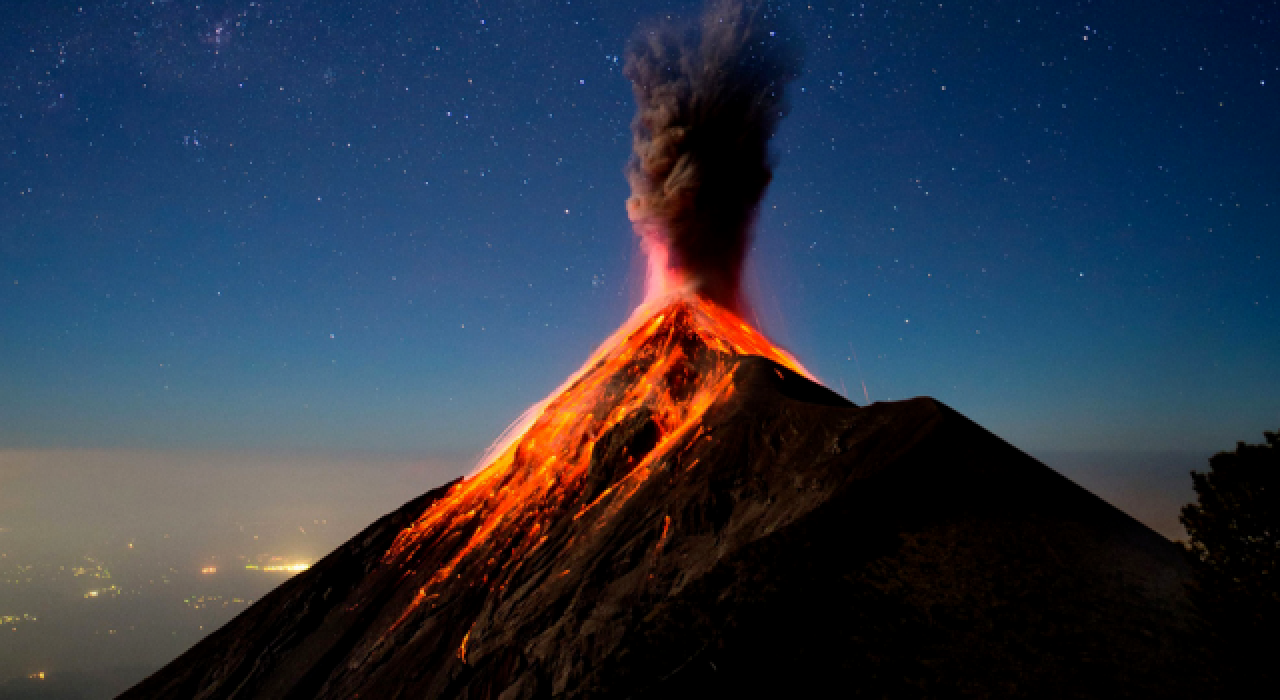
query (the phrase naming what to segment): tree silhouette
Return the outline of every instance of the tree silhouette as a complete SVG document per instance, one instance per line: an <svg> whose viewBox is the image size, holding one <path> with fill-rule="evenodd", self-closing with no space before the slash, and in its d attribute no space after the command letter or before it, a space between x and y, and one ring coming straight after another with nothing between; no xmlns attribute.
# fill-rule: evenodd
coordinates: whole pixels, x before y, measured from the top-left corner
<svg viewBox="0 0 1280 700"><path fill-rule="evenodd" d="M1209 473L1190 472L1199 501L1185 506L1180 518L1191 538L1185 548L1195 576L1191 595L1213 634L1213 644L1228 697L1245 697L1248 688L1268 687L1280 677L1275 665L1280 656L1280 529L1280 441L1276 433L1265 432L1266 445L1238 443L1235 451L1216 454L1209 461Z"/></svg>

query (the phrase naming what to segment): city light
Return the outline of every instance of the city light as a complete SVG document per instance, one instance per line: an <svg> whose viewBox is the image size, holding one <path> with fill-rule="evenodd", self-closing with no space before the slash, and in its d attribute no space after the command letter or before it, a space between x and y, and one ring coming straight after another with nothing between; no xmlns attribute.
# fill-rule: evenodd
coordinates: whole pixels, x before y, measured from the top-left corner
<svg viewBox="0 0 1280 700"><path fill-rule="evenodd" d="M246 565L246 569L253 570L259 570L269 572L276 572L280 571L289 572L299 572L308 569L310 565L305 563L296 563L294 564L275 565L277 564L260 566L254 565Z"/></svg>
<svg viewBox="0 0 1280 700"><path fill-rule="evenodd" d="M310 568L311 564L305 561L295 560L291 562L283 556L271 556L265 560L270 563L250 564L246 564L244 569L249 570L269 572L298 572L306 570Z"/></svg>
<svg viewBox="0 0 1280 700"><path fill-rule="evenodd" d="M312 551L289 548L280 538L301 538L297 528L305 529L313 547L326 549L340 543L322 519L314 525L308 520L253 523L266 528L255 542L247 542L251 525L233 540L218 539L217 533L231 528L219 526L207 535L185 540L175 532L157 548L154 539L135 538L132 532L113 532L105 548L95 540L85 540L82 551L26 548L38 542L41 533L36 527L19 533L31 541L14 538L12 551L9 533L0 533L0 698L8 698L10 685L30 688L30 694L51 685L81 683L79 674L102 658L110 666L127 665L136 648L156 649L175 654L206 633L221 626L281 584L310 569L314 563ZM89 653L58 656L70 639ZM28 656L29 666L9 652L18 650ZM51 669L42 662L54 657L62 665Z"/></svg>

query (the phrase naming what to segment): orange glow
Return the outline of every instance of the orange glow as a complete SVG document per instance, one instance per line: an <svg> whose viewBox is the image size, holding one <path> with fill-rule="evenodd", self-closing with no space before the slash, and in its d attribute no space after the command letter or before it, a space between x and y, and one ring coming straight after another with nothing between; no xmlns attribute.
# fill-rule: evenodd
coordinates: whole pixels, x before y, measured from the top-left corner
<svg viewBox="0 0 1280 700"><path fill-rule="evenodd" d="M207 567L202 567L201 572L203 574L217 574L217 566L205 566Z"/></svg>
<svg viewBox="0 0 1280 700"><path fill-rule="evenodd" d="M432 504L414 524L401 531L382 561L407 561L417 551L430 552L438 567L401 616L401 622L419 605L432 598L431 589L466 570L473 583L501 591L514 571L547 539L546 532L572 513L571 528L591 528L607 522L666 459L680 460L673 448L709 438L701 421L706 413L733 393L734 356L760 355L804 376L811 377L799 363L730 311L687 292L644 303L593 355L585 365L547 399L531 408L491 449L479 470ZM580 502L595 443L608 431L643 409L657 427L657 443L648 453L626 462L607 488L589 502ZM660 551L671 522L667 517L658 547ZM458 655L465 656L466 637Z"/></svg>

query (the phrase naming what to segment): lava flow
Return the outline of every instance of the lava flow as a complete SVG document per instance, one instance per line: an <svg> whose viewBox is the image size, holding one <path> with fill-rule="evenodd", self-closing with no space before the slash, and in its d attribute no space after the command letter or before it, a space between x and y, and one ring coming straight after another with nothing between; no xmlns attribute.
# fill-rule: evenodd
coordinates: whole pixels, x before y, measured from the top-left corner
<svg viewBox="0 0 1280 700"><path fill-rule="evenodd" d="M756 354L807 377L797 362L741 319L747 308L741 293L741 273L756 212L773 172L767 144L786 109L783 87L800 73L800 56L773 12L759 1L715 0L696 24L671 25L640 33L629 49L624 71L633 86L638 111L632 125L633 153L627 172L631 193L626 210L648 259L647 300L563 387L528 412L489 453L476 474L453 487L398 536L382 560L426 579L395 625L400 625L428 599L434 607L456 599L460 589L484 588L500 594L549 538L562 555L591 527L604 526L661 464L669 466L701 440L710 438L704 416L733 393L735 358ZM462 637L460 653L465 658L469 634Z"/></svg>
<svg viewBox="0 0 1280 700"><path fill-rule="evenodd" d="M402 619L436 593L433 589L445 580L462 575L492 591L501 591L520 566L546 540L552 527L602 526L651 474L656 464L678 447L686 450L706 434L701 421L708 410L731 395L734 357L760 355L805 376L809 374L790 356L730 311L689 291L641 307L560 390L530 411L529 417L479 471L450 490L398 536L383 563L408 562L427 546L439 568L420 589ZM637 426L624 464L592 464L593 450L615 430L623 426Z"/></svg>

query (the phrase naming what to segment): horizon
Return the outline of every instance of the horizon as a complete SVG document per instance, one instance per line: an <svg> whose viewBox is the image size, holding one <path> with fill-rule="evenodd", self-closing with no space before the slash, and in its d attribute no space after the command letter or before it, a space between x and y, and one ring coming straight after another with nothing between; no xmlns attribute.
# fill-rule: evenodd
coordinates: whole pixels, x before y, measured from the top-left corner
<svg viewBox="0 0 1280 700"><path fill-rule="evenodd" d="M232 451L111 449L107 450L0 450L0 580L0 586L14 586L13 574L34 578L35 586L10 588L9 603L31 611L0 639L0 691L36 673L86 691L85 697L111 697L167 662L242 611L293 573L259 571L274 556L280 566L309 566L389 512L421 494L476 469L476 456L434 460L423 456ZM1167 538L1181 540L1187 536L1176 518L1182 505L1195 499L1188 470L1207 470L1207 455L1195 452L1092 452L1035 453L1035 457Z"/></svg>

